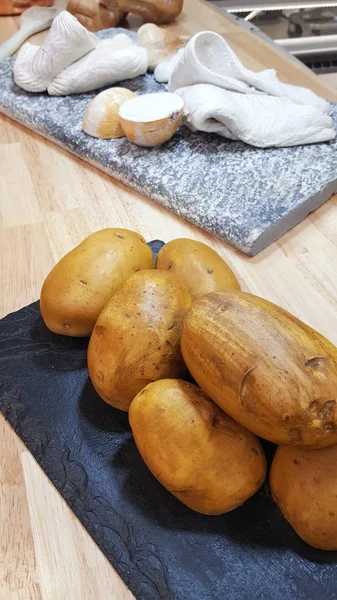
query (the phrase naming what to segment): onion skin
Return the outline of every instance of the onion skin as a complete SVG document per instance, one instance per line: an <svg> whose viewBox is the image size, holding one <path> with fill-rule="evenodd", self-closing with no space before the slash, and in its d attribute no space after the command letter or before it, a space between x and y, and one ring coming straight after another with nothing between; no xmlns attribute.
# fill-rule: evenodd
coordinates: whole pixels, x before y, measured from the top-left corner
<svg viewBox="0 0 337 600"><path fill-rule="evenodd" d="M166 142L171 139L182 122L183 116L183 112L179 113L175 113L162 119L144 123L129 121L120 117L120 122L125 134L131 142L139 146L150 147L158 146Z"/></svg>
<svg viewBox="0 0 337 600"><path fill-rule="evenodd" d="M181 124L184 116L184 103L180 97L174 94L162 92L151 94L145 94L138 97L123 104L119 112L120 122L125 134L131 142L137 145L147 147L153 147L161 145L170 139Z"/></svg>
<svg viewBox="0 0 337 600"><path fill-rule="evenodd" d="M140 27L137 33L139 44L147 49L149 60L148 71L154 71L157 66L164 61L166 61L174 55L179 48L185 47L191 36L177 36L168 31L157 26L153 23L146 23Z"/></svg>
<svg viewBox="0 0 337 600"><path fill-rule="evenodd" d="M83 120L82 130L93 137L105 139L115 139L126 136L120 123L119 112L120 106L126 101L135 97L135 94L129 90L124 88L111 88L100 93L91 101L86 110Z"/></svg>

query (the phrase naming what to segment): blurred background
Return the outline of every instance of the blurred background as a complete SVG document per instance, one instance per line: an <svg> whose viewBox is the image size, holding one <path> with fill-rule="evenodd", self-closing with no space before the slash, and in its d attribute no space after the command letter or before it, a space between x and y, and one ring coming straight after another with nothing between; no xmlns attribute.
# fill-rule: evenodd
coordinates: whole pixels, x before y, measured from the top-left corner
<svg viewBox="0 0 337 600"><path fill-rule="evenodd" d="M254 28L255 26L277 44L285 49L328 82L332 86L337 88L337 1L327 0L322 1L316 0L295 1L267 0L256 1L252 0L209 0L211 4L221 11L227 11L235 17L243 19Z"/></svg>

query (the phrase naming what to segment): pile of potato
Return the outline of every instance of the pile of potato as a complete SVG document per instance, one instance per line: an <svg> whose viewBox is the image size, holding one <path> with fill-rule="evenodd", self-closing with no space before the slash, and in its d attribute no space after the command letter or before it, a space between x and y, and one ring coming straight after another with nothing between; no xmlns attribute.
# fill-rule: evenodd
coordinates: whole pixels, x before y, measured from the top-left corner
<svg viewBox="0 0 337 600"><path fill-rule="evenodd" d="M205 514L221 514L239 506L259 489L266 477L266 459L257 435L279 445L271 468L270 483L273 498L286 518L301 537L315 548L337 550L337 349L324 337L281 308L261 298L242 292L235 276L226 263L208 246L189 239L172 240L160 250L155 268L152 251L139 233L121 229L106 229L92 234L58 263L49 274L42 288L40 306L45 324L55 333L71 336L91 336L88 349L88 367L91 380L100 397L114 407L127 411L136 444L148 468L167 490L192 509ZM184 381L189 371L200 387Z"/></svg>

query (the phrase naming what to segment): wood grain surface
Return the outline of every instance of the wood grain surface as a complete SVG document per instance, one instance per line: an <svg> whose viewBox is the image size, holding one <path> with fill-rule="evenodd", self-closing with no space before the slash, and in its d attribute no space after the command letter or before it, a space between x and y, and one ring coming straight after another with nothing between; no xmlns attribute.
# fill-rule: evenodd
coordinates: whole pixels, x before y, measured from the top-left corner
<svg viewBox="0 0 337 600"><path fill-rule="evenodd" d="M0 317L37 299L45 276L57 260L90 233L100 228L116 226L137 230L149 240L157 237L166 241L178 237L190 237L208 243L226 259L238 276L243 288L277 303L289 310L337 344L337 307L336 284L337 262L337 197L333 198L280 240L254 258L245 257L148 200L7 118L0 116ZM0 598L4 600L128 600L133 597L5 420L0 417L0 531L1 545L0 568ZM276 68L282 81L309 87L326 98L337 101L337 93L304 67L289 60L276 50L199 0L185 0L185 11L171 29L186 34L192 34L203 29L212 29L223 35L247 66L253 69ZM18 29L18 18L2 17L0 21L0 44ZM32 39L39 42L45 34L40 34Z"/></svg>

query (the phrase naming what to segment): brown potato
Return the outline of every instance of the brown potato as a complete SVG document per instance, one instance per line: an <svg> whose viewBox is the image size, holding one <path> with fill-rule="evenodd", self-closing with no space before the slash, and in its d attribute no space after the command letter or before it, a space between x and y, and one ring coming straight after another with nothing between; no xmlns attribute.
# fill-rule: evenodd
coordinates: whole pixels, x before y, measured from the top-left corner
<svg viewBox="0 0 337 600"><path fill-rule="evenodd" d="M182 352L188 368L202 389L224 410L245 427L260 436L273 442L315 447L324 447L337 443L337 422L336 401L337 379L337 348L321 335L281 308L261 298L240 292L209 293L194 303L186 319L182 336Z"/></svg>
<svg viewBox="0 0 337 600"><path fill-rule="evenodd" d="M169 273L163 271L145 270L134 275L120 287L102 312L98 319L90 340L88 352L88 365L90 377L97 392L106 402L120 409L127 411L131 402L138 392L151 382L162 378L183 376L186 371L186 367L183 361L180 347L182 324L191 303L191 298L186 286Z"/></svg>
<svg viewBox="0 0 337 600"><path fill-rule="evenodd" d="M277 449L272 466L270 476L270 484L273 497L280 510L301 538L315 548L326 550L337 550L337 445L316 450L309 450L288 446L281 446Z"/></svg>
<svg viewBox="0 0 337 600"><path fill-rule="evenodd" d="M183 0L104 0L104 5L111 11L119 10L127 13L131 13L140 17L143 21L158 24L162 24L169 23L175 19L181 12L183 7Z"/></svg>
<svg viewBox="0 0 337 600"><path fill-rule="evenodd" d="M232 510L240 505L256 492L263 483L266 473L266 462L264 454L257 437L246 430L218 408L200 388L182 380L168 379L149 384L136 397L131 404L129 412L129 420L137 447L144 461L153 474L165 488L191 509L206 514L220 514Z"/></svg>
<svg viewBox="0 0 337 600"><path fill-rule="evenodd" d="M40 306L42 316L48 328L55 333L71 336L89 336L101 311L118 287L135 272L142 269L149 269L154 267L153 253L140 234L125 229L111 228L98 231L88 237L58 262L46 278L41 291Z"/></svg>
<svg viewBox="0 0 337 600"><path fill-rule="evenodd" d="M222 258L212 249L208 246L200 242L194 240L182 238L173 240L167 243L160 251L157 258L156 268L169 271L186 284L194 300L210 292L215 291L240 290L240 286L236 277L230 268Z"/></svg>

